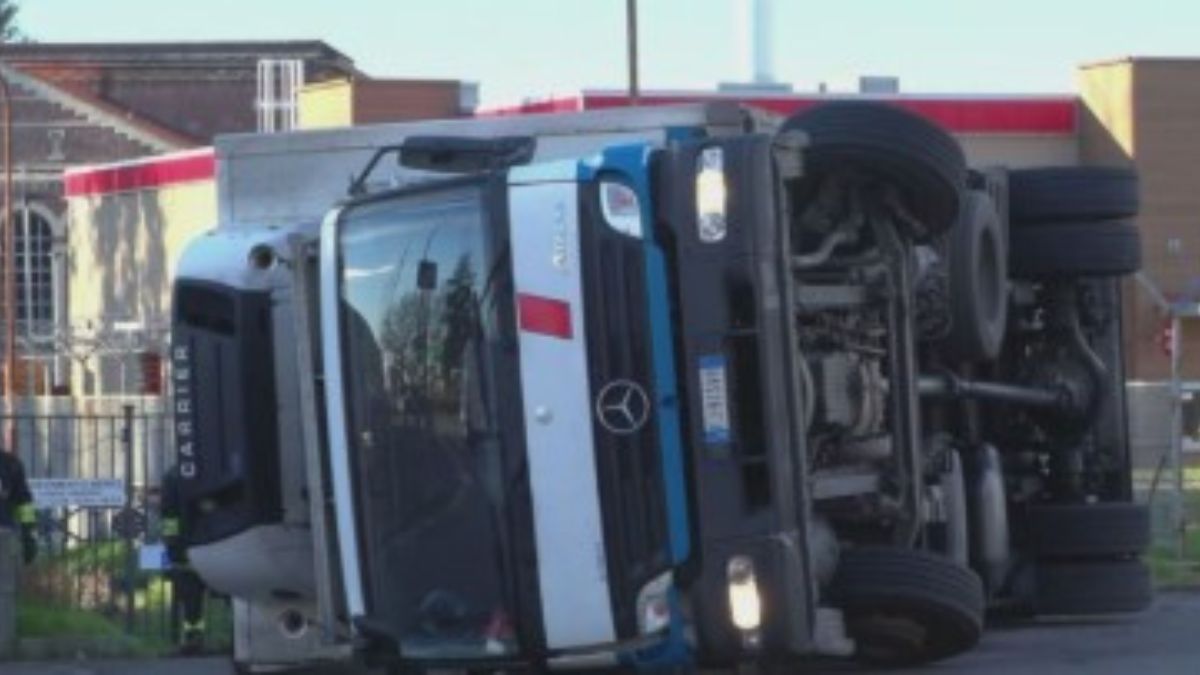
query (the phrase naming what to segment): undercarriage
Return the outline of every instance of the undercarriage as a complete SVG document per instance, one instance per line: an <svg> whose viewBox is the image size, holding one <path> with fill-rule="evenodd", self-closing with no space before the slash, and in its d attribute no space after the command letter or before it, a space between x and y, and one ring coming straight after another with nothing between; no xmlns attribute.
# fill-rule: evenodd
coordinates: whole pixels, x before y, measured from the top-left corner
<svg viewBox="0 0 1200 675"><path fill-rule="evenodd" d="M798 388L814 519L813 559L828 562L818 572L821 605L839 608L861 659L889 665L908 665L952 655L975 645L988 608L1026 614L1085 614L1142 609L1150 600L1148 573L1138 558L1149 542L1145 507L1132 503L1124 402L1118 277L1137 271L1139 250L1126 220L1137 213L1136 199L1110 199L1105 210L1064 188L1099 174L1111 183L1114 171L1137 188L1133 174L1104 169L967 172L956 142L921 120L879 105L847 103L829 105L788 120L784 131L806 134L806 164L801 176L786 182Z"/></svg>

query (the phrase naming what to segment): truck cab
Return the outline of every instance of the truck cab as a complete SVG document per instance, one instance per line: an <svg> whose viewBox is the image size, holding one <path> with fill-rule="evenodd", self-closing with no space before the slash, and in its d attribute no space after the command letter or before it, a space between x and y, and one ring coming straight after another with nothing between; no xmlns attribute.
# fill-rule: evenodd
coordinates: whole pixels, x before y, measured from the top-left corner
<svg viewBox="0 0 1200 675"><path fill-rule="evenodd" d="M777 583L800 602L779 605L763 638L801 637L809 621L802 540L796 523L774 525L761 520L773 507L753 486L725 485L706 493L706 511L727 514L710 522L694 516L688 487L692 462L683 449L693 432L725 462L733 461L725 353L710 326L696 325L696 340L717 339L696 376L708 381L707 400L688 401L681 395L677 351L687 337L672 330L676 288L661 237L722 239L743 258L755 237L779 231L771 208L737 213L734 233L725 230L727 180L742 178L735 193L773 192L772 141L765 136L679 145L685 160L643 143L612 147L591 157L510 167L428 182L351 201L326 219L321 235L321 324L326 376L325 399L342 571L348 610L367 634L395 644L406 658L550 661L586 657L635 660L687 651L681 640L686 622L722 638L737 631L725 606L727 564L742 565L763 584ZM677 231L665 229L661 182L677 182L683 162L687 180L710 211ZM758 642L763 623L746 600L740 619ZM685 426L682 408L708 409L695 431ZM749 530L736 514L755 511L763 526ZM702 556L719 562L715 574L696 564ZM684 602L693 588L699 602Z"/></svg>

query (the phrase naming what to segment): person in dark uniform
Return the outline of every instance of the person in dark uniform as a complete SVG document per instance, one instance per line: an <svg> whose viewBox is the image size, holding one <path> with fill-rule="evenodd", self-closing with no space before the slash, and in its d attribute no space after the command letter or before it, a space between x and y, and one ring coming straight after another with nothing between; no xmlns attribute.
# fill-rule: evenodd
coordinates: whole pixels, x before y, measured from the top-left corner
<svg viewBox="0 0 1200 675"><path fill-rule="evenodd" d="M198 653L203 647L205 627L204 616L205 585L199 576L190 568L187 556L186 533L178 467L174 466L164 475L161 513L162 533L170 566L168 573L172 583L175 605L182 614L181 651L186 654Z"/></svg>
<svg viewBox="0 0 1200 675"><path fill-rule="evenodd" d="M14 454L0 449L0 528L19 528L22 539L24 560L27 565L36 558L38 545L35 533L35 512L22 461Z"/></svg>

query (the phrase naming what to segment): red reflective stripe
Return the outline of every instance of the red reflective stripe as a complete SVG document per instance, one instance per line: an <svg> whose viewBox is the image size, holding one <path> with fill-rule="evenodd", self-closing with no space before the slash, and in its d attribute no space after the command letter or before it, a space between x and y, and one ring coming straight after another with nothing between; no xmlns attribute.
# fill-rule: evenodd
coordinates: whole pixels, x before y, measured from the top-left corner
<svg viewBox="0 0 1200 675"><path fill-rule="evenodd" d="M118 192L159 187L200 180L211 180L215 175L215 157L211 151L169 156L124 164L69 170L64 173L64 192L67 197L108 194Z"/></svg>
<svg viewBox="0 0 1200 675"><path fill-rule="evenodd" d="M571 339L573 335L571 319L571 309L569 303L560 300L527 294L518 294L517 299L520 330L566 339Z"/></svg>

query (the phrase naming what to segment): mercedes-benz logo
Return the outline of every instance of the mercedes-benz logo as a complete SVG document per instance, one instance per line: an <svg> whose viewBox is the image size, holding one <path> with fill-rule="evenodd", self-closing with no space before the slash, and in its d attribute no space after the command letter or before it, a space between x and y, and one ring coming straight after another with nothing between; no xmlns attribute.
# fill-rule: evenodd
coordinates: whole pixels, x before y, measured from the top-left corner
<svg viewBox="0 0 1200 675"><path fill-rule="evenodd" d="M598 419L603 427L614 434L632 434L644 426L649 416L651 406L649 397L644 389L633 381L622 379L610 382L601 389L596 399L596 412Z"/></svg>

